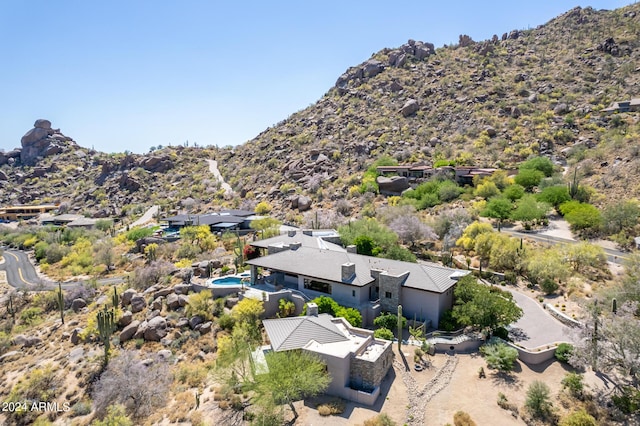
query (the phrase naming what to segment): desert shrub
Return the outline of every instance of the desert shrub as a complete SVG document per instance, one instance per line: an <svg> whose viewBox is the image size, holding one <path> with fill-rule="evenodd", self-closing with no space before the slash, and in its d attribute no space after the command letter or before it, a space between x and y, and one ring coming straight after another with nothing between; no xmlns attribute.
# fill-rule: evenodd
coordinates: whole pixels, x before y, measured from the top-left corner
<svg viewBox="0 0 640 426"><path fill-rule="evenodd" d="M42 320L42 316L43 310L39 307L29 307L21 312L20 317L21 322L27 325L33 325L37 323Z"/></svg>
<svg viewBox="0 0 640 426"><path fill-rule="evenodd" d="M448 309L443 312L439 322L439 328L445 331L452 331L458 328L459 325L453 316L453 309Z"/></svg>
<svg viewBox="0 0 640 426"><path fill-rule="evenodd" d="M457 411L454 415L454 425L457 426L476 426L476 423L473 421L468 413L461 411Z"/></svg>
<svg viewBox="0 0 640 426"><path fill-rule="evenodd" d="M223 330L230 331L232 330L235 324L235 319L229 314L224 313L219 317L218 322L218 323Z"/></svg>
<svg viewBox="0 0 640 426"><path fill-rule="evenodd" d="M340 306L337 310L335 314L336 317L343 317L350 324L355 327L362 327L362 316L358 310L354 308Z"/></svg>
<svg viewBox="0 0 640 426"><path fill-rule="evenodd" d="M395 426L398 424L392 420L386 413L382 413L377 416L369 419L364 422L364 426Z"/></svg>
<svg viewBox="0 0 640 426"><path fill-rule="evenodd" d="M134 227L133 229L129 230L126 234L126 239L134 242L140 239L151 236L154 232L155 231L151 228L146 228Z"/></svg>
<svg viewBox="0 0 640 426"><path fill-rule="evenodd" d="M133 426L133 423L127 414L124 406L120 404L115 404L108 407L107 411L107 415L101 420L95 420L92 424L92 426Z"/></svg>
<svg viewBox="0 0 640 426"><path fill-rule="evenodd" d="M167 398L172 380L170 370L164 361L157 357L150 363L144 363L136 358L136 352L125 350L111 360L106 370L95 384L93 394L94 405L99 416L104 416L108 407L114 404L127 404L131 416L135 418L146 417L156 409L164 406Z"/></svg>
<svg viewBox="0 0 640 426"><path fill-rule="evenodd" d="M279 309L278 316L282 318L292 316L295 312L295 305L291 300L283 298L279 300Z"/></svg>
<svg viewBox="0 0 640 426"><path fill-rule="evenodd" d="M500 392L498 395L497 405L503 409L508 410L515 414L516 415L518 415L518 409L516 404L509 402L507 398L504 394Z"/></svg>
<svg viewBox="0 0 640 426"><path fill-rule="evenodd" d="M64 384L62 379L58 375L52 364L48 364L42 367L36 368L27 373L27 376L14 385L5 401L10 402L39 401L55 401L64 389ZM17 410L4 413L10 420L9 424L25 425L34 423L35 419L41 414L38 410L33 411L29 410Z"/></svg>
<svg viewBox="0 0 640 426"><path fill-rule="evenodd" d="M489 368L496 369L500 371L510 371L513 369L513 365L518 356L518 351L504 343L500 342L499 343L485 344L480 349L481 354L484 356Z"/></svg>
<svg viewBox="0 0 640 426"><path fill-rule="evenodd" d="M577 373L569 372L563 377L562 382L563 389L567 389L572 396L578 398L582 396L584 388L583 380L583 376Z"/></svg>
<svg viewBox="0 0 640 426"><path fill-rule="evenodd" d="M580 409L573 412L565 417L559 422L559 426L597 426L598 423L594 417L587 413L585 409Z"/></svg>
<svg viewBox="0 0 640 426"><path fill-rule="evenodd" d="M201 317L208 321L213 319L213 311L214 303L211 290L204 290L198 293L194 293L189 296L189 302L186 307L186 314L190 317L196 316L196 315Z"/></svg>
<svg viewBox="0 0 640 426"><path fill-rule="evenodd" d="M526 395L525 406L531 415L538 418L545 418L551 414L552 404L550 398L550 389L544 382L536 380L529 385Z"/></svg>
<svg viewBox="0 0 640 426"><path fill-rule="evenodd" d="M45 291L40 292L35 295L33 299L32 303L43 309L44 312L48 312L59 309L58 300L58 290Z"/></svg>
<svg viewBox="0 0 640 426"><path fill-rule="evenodd" d="M620 389L619 394L612 396L612 401L615 406L625 414L632 414L640 412L640 391L630 386L622 386Z"/></svg>
<svg viewBox="0 0 640 426"><path fill-rule="evenodd" d="M169 274L175 270L175 268L171 263L162 261L153 261L146 267L137 269L130 275L130 279L129 281L132 287L139 290L144 290L160 282L162 278L169 276Z"/></svg>
<svg viewBox="0 0 640 426"><path fill-rule="evenodd" d="M554 292L558 290L559 286L554 280L550 279L545 279L540 283L540 287L543 292L547 295L553 294Z"/></svg>
<svg viewBox="0 0 640 426"><path fill-rule="evenodd" d="M11 339L10 335L2 331L0 331L0 355L4 354L10 348L11 344Z"/></svg>
<svg viewBox="0 0 640 426"><path fill-rule="evenodd" d="M317 406L318 412L321 416L337 415L344 412L346 406L345 402L341 399L335 399L325 403L321 404Z"/></svg>
<svg viewBox="0 0 640 426"><path fill-rule="evenodd" d="M572 354L573 350L573 345L572 345L568 343L560 343L556 349L554 354L556 359L559 361L567 363L569 360Z"/></svg>
<svg viewBox="0 0 640 426"><path fill-rule="evenodd" d="M175 379L180 383L185 384L189 387L198 387L204 384L207 378L209 372L203 362L199 362L195 363L182 363L176 368Z"/></svg>
<svg viewBox="0 0 640 426"><path fill-rule="evenodd" d="M45 254L44 258L48 264L54 264L59 262L70 252L70 248L56 243L54 243L49 245L45 250Z"/></svg>
<svg viewBox="0 0 640 426"><path fill-rule="evenodd" d="M265 201L261 201L256 205L255 209L255 213L259 215L263 215L267 214L272 210L272 206L267 202Z"/></svg>
<svg viewBox="0 0 640 426"><path fill-rule="evenodd" d="M394 337L394 335L392 331L386 328L379 328L374 331L374 337L377 338L393 341Z"/></svg>
<svg viewBox="0 0 640 426"><path fill-rule="evenodd" d="M71 416L74 417L79 416L83 416L91 413L92 409L91 403L85 400L81 400L76 403L72 406L71 407Z"/></svg>

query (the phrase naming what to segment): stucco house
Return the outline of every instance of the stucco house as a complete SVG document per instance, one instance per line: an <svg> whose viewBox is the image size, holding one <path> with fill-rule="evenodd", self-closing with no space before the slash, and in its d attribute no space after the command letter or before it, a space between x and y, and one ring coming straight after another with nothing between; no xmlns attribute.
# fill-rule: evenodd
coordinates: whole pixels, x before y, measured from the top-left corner
<svg viewBox="0 0 640 426"><path fill-rule="evenodd" d="M396 312L398 305L402 305L404 316L412 320L429 323L434 327L438 327L440 317L444 311L452 307L454 287L459 278L467 275L470 271L449 268L433 263L413 263L360 255L350 248L345 251L332 250L305 245L292 238L286 246L278 244L278 250L270 250L268 255L247 261L251 268L252 284L257 284L259 275L269 274L270 283L279 288L289 288L303 293L311 299L320 296L330 296L341 305L356 308L361 312L364 324L372 324L374 318L382 312ZM263 246L270 240L264 240ZM263 272L259 274L259 267Z"/></svg>
<svg viewBox="0 0 640 426"><path fill-rule="evenodd" d="M269 349L275 351L302 350L317 355L325 364L332 380L325 393L372 406L380 394L381 383L391 367L393 360L393 354L390 341L374 338L373 331L353 327L343 318L333 318L330 314L317 314L317 305L310 303L307 307L307 316L263 320L263 324L271 344Z"/></svg>

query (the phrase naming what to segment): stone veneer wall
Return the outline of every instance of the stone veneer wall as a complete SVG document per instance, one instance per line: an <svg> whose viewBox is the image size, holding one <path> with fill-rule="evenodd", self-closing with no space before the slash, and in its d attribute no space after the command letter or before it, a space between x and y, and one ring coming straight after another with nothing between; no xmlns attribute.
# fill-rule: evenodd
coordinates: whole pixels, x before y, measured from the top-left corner
<svg viewBox="0 0 640 426"><path fill-rule="evenodd" d="M376 388L379 387L391 366L393 361L392 345L388 345L384 352L374 361L365 360L354 355L351 360L350 371L350 379L351 387L363 390L372 391Z"/></svg>
<svg viewBox="0 0 640 426"><path fill-rule="evenodd" d="M378 275L379 291L379 298L382 309L382 311L387 312L395 313L399 304L401 299L402 283L405 277L404 274L399 276L395 276L384 273ZM387 292L391 293L391 298L386 297Z"/></svg>

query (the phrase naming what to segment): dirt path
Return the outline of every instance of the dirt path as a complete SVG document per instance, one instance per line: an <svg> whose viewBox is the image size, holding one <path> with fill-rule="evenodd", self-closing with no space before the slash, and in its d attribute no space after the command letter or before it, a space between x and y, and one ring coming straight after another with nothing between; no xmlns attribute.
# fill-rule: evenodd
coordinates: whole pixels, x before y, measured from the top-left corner
<svg viewBox="0 0 640 426"><path fill-rule="evenodd" d="M150 207L141 217L132 223L131 222L130 227L141 226L153 220L154 215L156 215L159 209L159 206L155 205L151 207Z"/></svg>
<svg viewBox="0 0 640 426"><path fill-rule="evenodd" d="M209 165L209 170L220 183L222 188L225 190L225 195L233 195L233 190L229 184L225 182L222 176L219 171L216 160L209 160L211 159L205 161L207 161Z"/></svg>

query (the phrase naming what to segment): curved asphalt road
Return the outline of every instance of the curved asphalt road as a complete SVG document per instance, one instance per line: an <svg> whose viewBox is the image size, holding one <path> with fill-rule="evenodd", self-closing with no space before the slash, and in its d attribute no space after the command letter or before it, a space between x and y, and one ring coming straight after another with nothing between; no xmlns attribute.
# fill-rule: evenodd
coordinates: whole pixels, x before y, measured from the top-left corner
<svg viewBox="0 0 640 426"><path fill-rule="evenodd" d="M59 283L53 281L45 280L39 277L33 265L25 252L17 250L4 250L3 255L5 261L0 265L0 269L6 272L8 285L18 289L25 289L33 291L56 289ZM123 282L123 278L117 277L98 280L98 284L113 284ZM67 288L71 288L82 284L86 281L64 282L61 287Z"/></svg>

